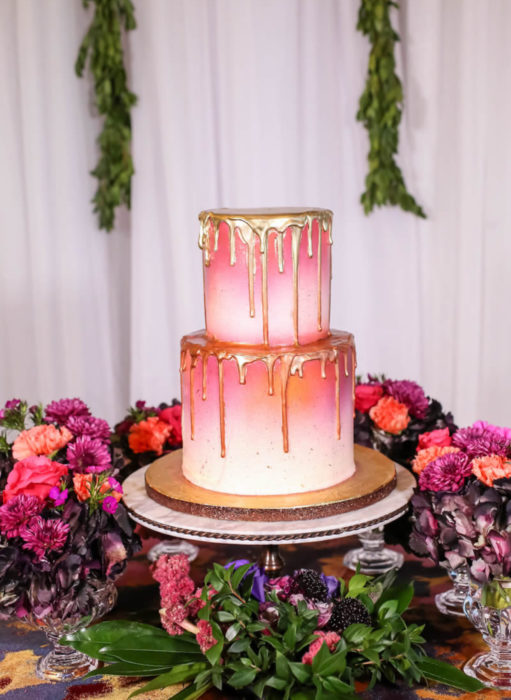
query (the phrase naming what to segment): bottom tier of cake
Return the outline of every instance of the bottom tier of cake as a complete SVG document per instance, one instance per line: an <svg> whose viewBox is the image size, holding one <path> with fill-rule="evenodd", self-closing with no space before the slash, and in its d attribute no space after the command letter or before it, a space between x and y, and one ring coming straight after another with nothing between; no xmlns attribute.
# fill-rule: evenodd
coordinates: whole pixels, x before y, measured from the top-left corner
<svg viewBox="0 0 511 700"><path fill-rule="evenodd" d="M273 348L262 346L239 346L214 341L202 331L183 337L181 347L181 364L183 416L183 474L189 481L204 488L225 493L245 495L272 495L298 493L327 488L348 479L355 471L353 455L353 397L356 361L353 335L336 330L327 338L310 345Z"/></svg>

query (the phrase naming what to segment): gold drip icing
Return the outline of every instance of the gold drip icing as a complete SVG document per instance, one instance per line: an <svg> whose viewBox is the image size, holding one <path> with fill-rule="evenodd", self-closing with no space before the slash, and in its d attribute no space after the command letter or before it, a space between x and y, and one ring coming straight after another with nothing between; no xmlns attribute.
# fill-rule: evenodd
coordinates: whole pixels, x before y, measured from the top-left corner
<svg viewBox="0 0 511 700"><path fill-rule="evenodd" d="M220 428L221 457L225 457L225 413L224 390L223 360L224 359L218 358L218 372L219 394L219 406Z"/></svg>
<svg viewBox="0 0 511 700"><path fill-rule="evenodd" d="M275 247L279 272L284 272L283 240L288 228L292 232L293 308L294 342L298 345L298 272L300 247L302 231L307 227L307 252L309 257L313 257L312 242L313 221L318 220L318 331L322 331L321 310L321 250L323 233L328 231L328 242L332 244L331 233L332 212L325 209L300 209L278 210L267 209L250 211L230 210L202 211L199 216L200 223L199 246L203 251L203 265L209 267L211 260L210 239L212 229L214 238L214 251L218 250L218 241L220 222L228 227L230 254L230 265L236 265L236 234L247 249L248 286L249 294L249 317L255 317L254 283L256 271L256 243L259 242L259 251L262 258L262 287L263 343L268 346L268 299L267 276L267 258L268 240L271 233L275 233Z"/></svg>
<svg viewBox="0 0 511 700"><path fill-rule="evenodd" d="M192 358L190 368L190 435L192 440L194 439L195 413L194 407L195 403L194 390L194 381L195 371L198 359L197 356L196 358Z"/></svg>
<svg viewBox="0 0 511 700"><path fill-rule="evenodd" d="M203 330L183 338L181 342L181 373L186 370L186 357L190 355L190 423L193 435L194 410L193 395L193 374L200 357L202 364L202 396L204 400L207 395L207 368L209 356L217 358L218 369L221 456L225 457L225 413L223 360L234 360L237 365L240 385L245 384L249 365L260 360L266 367L268 378L268 395L274 396L274 369L277 359L279 364L281 396L283 447L285 452L289 452L287 389L290 376L295 375L303 378L303 369L305 362L316 360L320 362L321 377L326 378L326 363L333 363L335 368L336 433L339 440L341 436L340 415L340 357L343 356L345 375L349 377L348 366L348 353L351 352L352 379L354 392L354 369L356 365L353 336L347 332L335 331L327 338L300 347L292 346L275 347L270 349L263 345L255 345L247 346L225 343L209 338Z"/></svg>
<svg viewBox="0 0 511 700"><path fill-rule="evenodd" d="M351 350L351 360L352 382L352 390L353 412L354 419L356 414L355 407L355 395L356 377L356 373L355 375L357 365L356 352L356 348L354 344Z"/></svg>

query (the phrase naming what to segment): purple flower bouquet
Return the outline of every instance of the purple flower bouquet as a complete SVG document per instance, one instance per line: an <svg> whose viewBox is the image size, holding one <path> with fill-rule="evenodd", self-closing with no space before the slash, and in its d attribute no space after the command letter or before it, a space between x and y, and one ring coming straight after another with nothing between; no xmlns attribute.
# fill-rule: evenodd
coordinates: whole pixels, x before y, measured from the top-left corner
<svg viewBox="0 0 511 700"><path fill-rule="evenodd" d="M140 546L121 500L122 490L111 458L109 426L105 421L92 416L87 406L78 399L63 399L49 404L45 409L41 406L28 407L26 401L10 400L0 412L0 485L3 503L0 507L0 620L13 616L45 626L50 621L75 620L88 615L97 604L98 591L122 572L128 559Z"/></svg>

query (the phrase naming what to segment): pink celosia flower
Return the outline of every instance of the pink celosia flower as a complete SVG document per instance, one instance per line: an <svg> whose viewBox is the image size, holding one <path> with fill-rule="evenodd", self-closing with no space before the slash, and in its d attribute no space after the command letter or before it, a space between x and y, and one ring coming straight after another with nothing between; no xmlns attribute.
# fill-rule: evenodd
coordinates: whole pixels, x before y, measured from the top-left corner
<svg viewBox="0 0 511 700"><path fill-rule="evenodd" d="M190 617L195 617L200 609L202 609L206 604L205 600L201 600L202 588L198 588L193 594L189 601L188 600L187 606L189 613Z"/></svg>
<svg viewBox="0 0 511 700"><path fill-rule="evenodd" d="M100 440L84 436L78 438L68 446L66 454L69 465L76 473L99 473L111 467L111 460L109 448Z"/></svg>
<svg viewBox="0 0 511 700"><path fill-rule="evenodd" d="M205 620L199 620L197 624L198 630L199 630L196 636L197 641L203 653L212 647L217 643L213 636L212 628L210 623Z"/></svg>
<svg viewBox="0 0 511 700"><path fill-rule="evenodd" d="M160 584L160 595L163 608L169 608L176 604L185 604L192 595L195 589L195 585L193 581L189 576L190 565L186 555L180 554L171 556L165 555L159 557L153 568L153 576Z"/></svg>
<svg viewBox="0 0 511 700"><path fill-rule="evenodd" d="M21 494L11 499L4 505L0 507L0 532L8 537L19 537L20 529L30 521L35 515L39 515L43 509L44 503L34 496Z"/></svg>
<svg viewBox="0 0 511 700"><path fill-rule="evenodd" d="M24 541L23 548L34 551L40 560L48 551L57 551L63 548L65 544L69 530L69 525L60 520L47 520L37 515L20 529L20 535Z"/></svg>
<svg viewBox="0 0 511 700"><path fill-rule="evenodd" d="M169 635L178 635L183 634L184 630L180 623L184 622L187 616L187 608L181 603L176 603L171 606L160 610L160 616L162 625Z"/></svg>
<svg viewBox="0 0 511 700"><path fill-rule="evenodd" d="M77 398L70 399L63 399L51 402L45 409L46 422L54 422L60 425L65 425L71 416L90 416L90 410L84 402Z"/></svg>
<svg viewBox="0 0 511 700"><path fill-rule="evenodd" d="M318 629L314 634L318 637L315 641L311 643L307 651L302 658L302 663L310 665L312 664L314 658L319 651L323 643L325 642L331 652L335 651L338 643L340 640L340 636L335 632L331 631L326 633Z"/></svg>

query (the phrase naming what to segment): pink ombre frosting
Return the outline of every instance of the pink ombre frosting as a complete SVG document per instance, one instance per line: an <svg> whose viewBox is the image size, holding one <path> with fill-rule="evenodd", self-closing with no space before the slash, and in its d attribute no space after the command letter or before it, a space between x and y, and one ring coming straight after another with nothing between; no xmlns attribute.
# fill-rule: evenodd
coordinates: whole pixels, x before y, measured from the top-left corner
<svg viewBox="0 0 511 700"><path fill-rule="evenodd" d="M217 340L242 344L286 345L294 343L305 344L327 337L329 332L331 259L331 212L325 210L296 209L287 211L255 210L251 212L211 211L202 213L200 245L203 250L206 331Z"/></svg>
<svg viewBox="0 0 511 700"><path fill-rule="evenodd" d="M353 339L350 334L334 331L330 337L311 345L281 348L271 352L260 346L238 347L210 340L204 332L186 336L182 342L182 383L183 471L186 478L203 488L232 494L259 495L298 493L330 487L350 477L355 469L353 458L353 388L355 360Z"/></svg>

